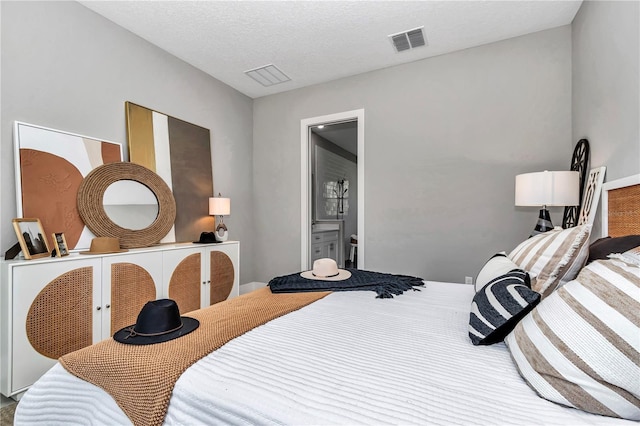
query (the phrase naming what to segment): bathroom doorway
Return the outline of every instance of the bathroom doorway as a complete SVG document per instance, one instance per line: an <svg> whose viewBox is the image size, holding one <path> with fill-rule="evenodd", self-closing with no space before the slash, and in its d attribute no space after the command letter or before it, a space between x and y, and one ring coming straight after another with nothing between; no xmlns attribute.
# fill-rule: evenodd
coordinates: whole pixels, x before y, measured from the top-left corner
<svg viewBox="0 0 640 426"><path fill-rule="evenodd" d="M363 246L364 226L364 132L364 110L346 112L301 120L302 165L301 224L301 266L303 270L311 269L314 260L323 257L334 258L340 267L364 268L364 250Z"/></svg>

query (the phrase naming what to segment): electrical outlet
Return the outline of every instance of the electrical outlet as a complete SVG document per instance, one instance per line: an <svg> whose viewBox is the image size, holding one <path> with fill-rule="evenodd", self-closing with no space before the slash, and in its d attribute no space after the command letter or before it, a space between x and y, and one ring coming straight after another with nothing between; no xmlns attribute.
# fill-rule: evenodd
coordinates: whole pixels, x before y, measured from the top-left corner
<svg viewBox="0 0 640 426"><path fill-rule="evenodd" d="M466 276L465 279L465 284L473 284L473 278L469 276Z"/></svg>

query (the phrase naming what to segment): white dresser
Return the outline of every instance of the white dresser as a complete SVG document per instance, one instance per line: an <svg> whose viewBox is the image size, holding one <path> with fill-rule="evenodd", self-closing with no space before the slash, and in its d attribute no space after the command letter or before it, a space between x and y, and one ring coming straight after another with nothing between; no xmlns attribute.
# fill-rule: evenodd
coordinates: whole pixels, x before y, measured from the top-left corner
<svg viewBox="0 0 640 426"><path fill-rule="evenodd" d="M115 331L135 323L140 310L147 301L159 298L170 298L176 300L181 314L239 295L239 243L234 240L217 244L171 244L131 250L127 252L101 255L81 255L76 253L60 258L2 261L0 289L0 393L6 396L15 396L23 392L54 364L59 357L112 336Z"/></svg>

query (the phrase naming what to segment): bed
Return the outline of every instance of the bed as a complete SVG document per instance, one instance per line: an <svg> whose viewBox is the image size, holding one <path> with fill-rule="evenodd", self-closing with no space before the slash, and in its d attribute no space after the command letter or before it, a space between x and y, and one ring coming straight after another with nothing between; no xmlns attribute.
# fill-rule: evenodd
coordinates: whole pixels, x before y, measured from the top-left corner
<svg viewBox="0 0 640 426"><path fill-rule="evenodd" d="M335 292L305 307L270 321L232 340L189 367L174 385L164 424L285 424L300 425L323 424L499 424L520 425L543 424L594 425L637 424L633 421L598 415L560 405L542 398L523 379L508 347L503 343L476 347L469 341L469 311L477 289L472 285L426 281L421 291L410 291L390 299L377 299L372 292ZM57 364L27 391L16 410L15 424L131 424L129 419L106 391L72 375L61 364ZM609 214L609 226L614 215Z"/></svg>

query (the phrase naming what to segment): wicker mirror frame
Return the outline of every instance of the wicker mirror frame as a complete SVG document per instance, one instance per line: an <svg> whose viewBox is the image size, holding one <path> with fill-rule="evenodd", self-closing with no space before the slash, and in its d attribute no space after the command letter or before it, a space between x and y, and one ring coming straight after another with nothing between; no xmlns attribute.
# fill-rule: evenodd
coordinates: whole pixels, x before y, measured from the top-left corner
<svg viewBox="0 0 640 426"><path fill-rule="evenodd" d="M83 180L78 190L77 205L80 216L88 228L98 237L111 237L120 238L120 247L125 248L145 247L160 241L170 231L174 224L176 215L176 204L171 190L159 175L140 165L127 162L117 162L102 165L90 172ZM122 180L131 180L144 185L152 191L158 202L158 214L154 222L146 228L138 230L133 230L121 227L112 221L106 213L103 203L104 194L107 188L113 183Z"/></svg>

